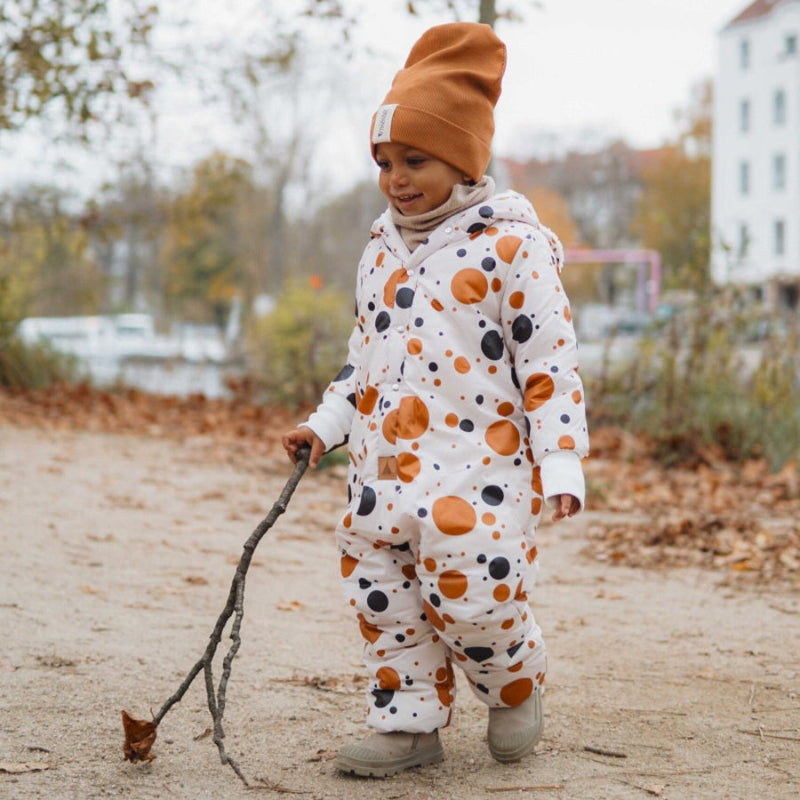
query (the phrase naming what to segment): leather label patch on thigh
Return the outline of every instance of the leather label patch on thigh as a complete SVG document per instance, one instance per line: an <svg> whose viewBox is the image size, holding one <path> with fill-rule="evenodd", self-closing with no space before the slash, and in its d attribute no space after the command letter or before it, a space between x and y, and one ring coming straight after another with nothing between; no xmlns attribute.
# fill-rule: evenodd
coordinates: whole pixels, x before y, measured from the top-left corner
<svg viewBox="0 0 800 800"><path fill-rule="evenodd" d="M395 480L398 475L398 468L396 456L380 457L379 455L378 460L378 480Z"/></svg>

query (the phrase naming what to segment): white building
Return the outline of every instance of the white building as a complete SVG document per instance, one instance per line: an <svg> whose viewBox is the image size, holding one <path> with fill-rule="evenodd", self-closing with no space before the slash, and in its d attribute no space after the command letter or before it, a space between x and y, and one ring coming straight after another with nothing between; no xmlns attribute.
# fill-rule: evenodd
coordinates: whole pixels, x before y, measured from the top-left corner
<svg viewBox="0 0 800 800"><path fill-rule="evenodd" d="M754 295L777 307L793 309L800 307L800 0L756 0L745 7L719 34L719 63L715 88L712 187L712 274L716 282L752 286Z"/></svg>

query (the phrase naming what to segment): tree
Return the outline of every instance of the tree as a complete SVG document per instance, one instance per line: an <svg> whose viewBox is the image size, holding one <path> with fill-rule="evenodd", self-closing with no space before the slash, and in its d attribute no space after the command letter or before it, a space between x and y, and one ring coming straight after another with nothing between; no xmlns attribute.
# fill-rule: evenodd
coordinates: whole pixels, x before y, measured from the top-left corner
<svg viewBox="0 0 800 800"><path fill-rule="evenodd" d="M632 227L633 233L640 238L644 246L660 252L664 266L664 280L666 288L689 288L697 290L703 289L709 279L711 154L712 83L708 81L696 87L689 105L679 118L685 126L676 141L660 149L652 161L643 167L644 188Z"/></svg>
<svg viewBox="0 0 800 800"><path fill-rule="evenodd" d="M268 265L265 261L268 245L260 220L269 210L271 199L267 191L254 184L251 165L244 161L217 152L194 167L189 187L169 204L161 256L164 271L163 286L168 310L173 314L198 322L210 322L224 328L235 297L253 298L266 280L265 272Z"/></svg>
<svg viewBox="0 0 800 800"><path fill-rule="evenodd" d="M100 309L104 294L105 280L101 266L92 254L89 236L80 218L64 212L65 195L50 187L29 187L20 194L0 196L0 277L9 305L14 307L19 318L27 316L85 314L97 313Z"/></svg>
<svg viewBox="0 0 800 800"><path fill-rule="evenodd" d="M0 4L0 131L19 129L30 119L54 113L85 138L90 121L116 116L115 106L121 99L144 98L152 86L149 80L134 75L133 56L146 44L157 13L157 5L146 0L16 0Z"/></svg>

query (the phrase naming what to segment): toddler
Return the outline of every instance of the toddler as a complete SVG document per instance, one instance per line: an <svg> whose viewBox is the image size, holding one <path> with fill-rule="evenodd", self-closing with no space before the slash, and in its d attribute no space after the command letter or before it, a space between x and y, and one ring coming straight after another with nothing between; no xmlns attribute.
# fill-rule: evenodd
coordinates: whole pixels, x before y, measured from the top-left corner
<svg viewBox="0 0 800 800"><path fill-rule="evenodd" d="M457 23L432 27L418 40L371 123L371 146L388 208L376 222L358 268L356 321L345 365L308 421L283 437L291 460L302 445L311 445L310 466L316 466L323 452L347 441L349 454L348 505L336 529L345 598L356 614L365 643L364 658L369 677L367 725L375 731L362 742L344 747L335 760L339 771L380 778L444 758L438 731L450 721L455 696L454 665L462 669L474 694L488 706L488 746L495 760L511 763L532 752L541 734L545 646L527 601L536 575L535 528L546 504L553 508L553 520L572 516L583 507L584 487L581 459L589 452L584 400L569 304L559 279L563 249L553 233L541 225L528 199L512 191L496 194L492 178L486 175L494 129L493 116L505 67L505 47L488 25Z"/></svg>

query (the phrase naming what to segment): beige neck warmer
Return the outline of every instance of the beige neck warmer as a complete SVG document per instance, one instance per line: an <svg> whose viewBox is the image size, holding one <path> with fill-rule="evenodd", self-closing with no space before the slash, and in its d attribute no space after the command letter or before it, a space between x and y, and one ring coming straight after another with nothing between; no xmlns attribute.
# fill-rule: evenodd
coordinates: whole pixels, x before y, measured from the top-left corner
<svg viewBox="0 0 800 800"><path fill-rule="evenodd" d="M406 216L399 212L394 206L390 206L393 221L405 243L411 252L428 237L429 233L446 219L465 209L485 201L494 194L495 187L494 180L489 176L484 176L476 185L455 184L448 200L437 208L418 215Z"/></svg>

